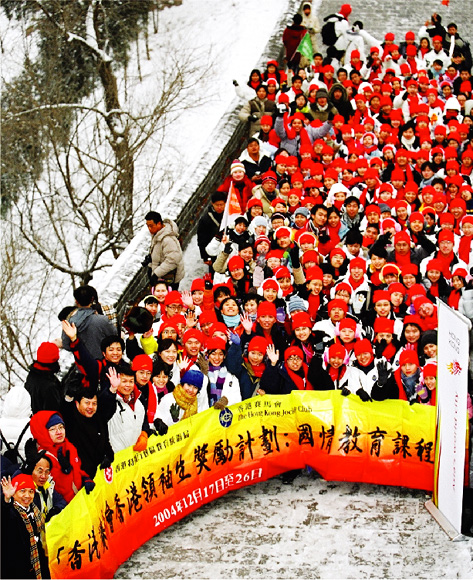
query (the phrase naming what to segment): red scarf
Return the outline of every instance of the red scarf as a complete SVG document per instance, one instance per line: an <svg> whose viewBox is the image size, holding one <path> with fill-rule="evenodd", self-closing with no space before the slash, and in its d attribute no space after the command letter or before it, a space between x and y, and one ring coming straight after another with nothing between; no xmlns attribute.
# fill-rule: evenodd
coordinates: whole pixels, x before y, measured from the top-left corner
<svg viewBox="0 0 473 580"><path fill-rule="evenodd" d="M137 400L141 393L137 386L135 385L132 393L128 401L125 401L122 395L118 392L117 393L118 396L123 399L124 402L130 406L133 411L134 411L135 405Z"/></svg>
<svg viewBox="0 0 473 580"><path fill-rule="evenodd" d="M155 415L158 403L157 395L155 389L157 388L149 380L148 385L149 395L148 400L147 419L150 424L152 424L154 420Z"/></svg>
<svg viewBox="0 0 473 580"><path fill-rule="evenodd" d="M313 390L312 386L307 380L307 375L308 367L306 363L302 363L303 377L299 374L293 371L287 366L285 365L286 370L289 376L296 386L298 390Z"/></svg>
<svg viewBox="0 0 473 580"><path fill-rule="evenodd" d="M346 365L343 365L337 369L334 368L329 365L328 370L329 375L332 380L334 384L342 379L346 371Z"/></svg>
<svg viewBox="0 0 473 580"><path fill-rule="evenodd" d="M389 343L386 347L383 352L383 357L390 361L393 359L396 354L397 350L393 343Z"/></svg>
<svg viewBox="0 0 473 580"><path fill-rule="evenodd" d="M380 272L381 271L377 270L373 272L370 279L371 283L375 286L380 286L382 283L380 279Z"/></svg>
<svg viewBox="0 0 473 580"><path fill-rule="evenodd" d="M471 247L471 244L473 240L473 236L469 236L463 235L460 239L460 241L458 250L458 254L460 259L467 264L469 263L469 255Z"/></svg>
<svg viewBox="0 0 473 580"><path fill-rule="evenodd" d="M454 254L453 250L446 256L439 251L438 250L436 258L440 260L442 263L442 272L447 280L451 279L450 265L454 258Z"/></svg>
<svg viewBox="0 0 473 580"><path fill-rule="evenodd" d="M364 277L361 278L358 282L353 279L351 275L350 274L348 281L348 282L354 291L360 286L362 285L364 281Z"/></svg>
<svg viewBox="0 0 473 580"><path fill-rule="evenodd" d="M434 283L432 283L430 289L429 288L429 293L434 297L439 297L439 293L438 282Z"/></svg>
<svg viewBox="0 0 473 580"><path fill-rule="evenodd" d="M315 321L318 310L320 306L320 295L315 295L311 293L308 298L309 305L308 312L310 317L312 321Z"/></svg>
<svg viewBox="0 0 473 580"><path fill-rule="evenodd" d="M410 251L407 255L403 256L399 255L399 253L395 251L395 261L396 265L401 266L401 267L407 265L411 263L411 260Z"/></svg>
<svg viewBox="0 0 473 580"><path fill-rule="evenodd" d="M461 290L459 290L453 289L448 299L448 305L452 308L458 310L459 301L461 297Z"/></svg>
<svg viewBox="0 0 473 580"><path fill-rule="evenodd" d="M264 363L263 362L258 365L254 365L250 363L247 357L244 357L244 360L247 365L251 368L256 378L261 378L262 375L265 369L266 368Z"/></svg>
<svg viewBox="0 0 473 580"><path fill-rule="evenodd" d="M286 112L283 117L283 121L286 134L288 139L296 139L297 135L295 131L289 123L289 116ZM312 143L306 130L303 126L299 134L300 138L300 146L309 146L312 150Z"/></svg>

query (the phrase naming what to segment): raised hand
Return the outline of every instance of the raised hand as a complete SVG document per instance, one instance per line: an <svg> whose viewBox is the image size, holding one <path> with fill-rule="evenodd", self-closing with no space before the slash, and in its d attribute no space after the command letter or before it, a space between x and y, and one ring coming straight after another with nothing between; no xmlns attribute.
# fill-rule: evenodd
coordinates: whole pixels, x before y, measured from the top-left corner
<svg viewBox="0 0 473 580"><path fill-rule="evenodd" d="M62 324L62 328L65 333L69 338L71 342L75 341L77 337L77 329L75 324L73 323L69 323L69 321L63 319Z"/></svg>
<svg viewBox="0 0 473 580"><path fill-rule="evenodd" d="M253 327L253 323L250 318L248 314L244 313L240 318L241 323L244 329L247 334L251 334L252 329Z"/></svg>
<svg viewBox="0 0 473 580"><path fill-rule="evenodd" d="M272 365L272 366L276 366L279 361L279 351L275 349L275 345L271 344L269 345L268 345L266 353Z"/></svg>
<svg viewBox="0 0 473 580"><path fill-rule="evenodd" d="M113 367L111 367L106 375L110 382L110 390L112 393L116 393L121 381L120 377L117 373L116 369Z"/></svg>
<svg viewBox="0 0 473 580"><path fill-rule="evenodd" d="M182 300L184 304L187 308L191 308L194 306L191 292L188 290L181 292L182 298Z"/></svg>
<svg viewBox="0 0 473 580"><path fill-rule="evenodd" d="M7 503L16 492L18 484L12 485L10 476L6 477L1 478L1 483L4 496Z"/></svg>

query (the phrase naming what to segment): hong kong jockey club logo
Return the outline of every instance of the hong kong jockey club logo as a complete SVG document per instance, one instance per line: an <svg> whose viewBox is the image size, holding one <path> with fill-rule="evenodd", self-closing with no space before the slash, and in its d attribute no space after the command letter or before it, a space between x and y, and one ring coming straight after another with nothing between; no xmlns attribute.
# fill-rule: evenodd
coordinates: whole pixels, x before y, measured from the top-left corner
<svg viewBox="0 0 473 580"><path fill-rule="evenodd" d="M462 368L458 361L454 360L456 361L451 362L446 365L449 372L453 375L457 375L461 373L462 372Z"/></svg>
<svg viewBox="0 0 473 580"><path fill-rule="evenodd" d="M232 424L233 414L230 409L226 408L224 408L224 409L220 411L219 418L220 424L224 427L228 427Z"/></svg>
<svg viewBox="0 0 473 580"><path fill-rule="evenodd" d="M106 468L103 471L106 482L110 484L113 480L113 466Z"/></svg>

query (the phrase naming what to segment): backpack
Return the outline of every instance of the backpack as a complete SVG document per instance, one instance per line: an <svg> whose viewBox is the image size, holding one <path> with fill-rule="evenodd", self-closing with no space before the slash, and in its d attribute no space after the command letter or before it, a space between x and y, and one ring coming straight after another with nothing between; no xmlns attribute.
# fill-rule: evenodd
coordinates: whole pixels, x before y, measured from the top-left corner
<svg viewBox="0 0 473 580"><path fill-rule="evenodd" d="M323 26L321 31L322 41L326 46L333 46L336 42L338 38L335 31L335 27L336 21L340 21L344 18L337 14L332 14L324 18L325 23Z"/></svg>
<svg viewBox="0 0 473 580"><path fill-rule="evenodd" d="M7 459L13 464L20 464L25 460L20 455L18 451L19 446L21 441L29 426L29 421L28 421L19 436L18 440L14 445L6 440L3 434L0 429L0 437L6 448L2 455Z"/></svg>

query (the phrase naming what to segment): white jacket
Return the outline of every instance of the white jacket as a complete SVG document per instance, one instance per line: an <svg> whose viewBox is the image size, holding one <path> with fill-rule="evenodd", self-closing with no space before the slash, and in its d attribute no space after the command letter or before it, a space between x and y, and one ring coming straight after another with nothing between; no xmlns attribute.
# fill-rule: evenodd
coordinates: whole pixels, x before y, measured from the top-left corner
<svg viewBox="0 0 473 580"><path fill-rule="evenodd" d="M145 409L140 399L136 400L134 411L117 393L117 407L115 413L108 422L109 438L112 448L115 453L135 444L140 436L145 415Z"/></svg>
<svg viewBox="0 0 473 580"><path fill-rule="evenodd" d="M169 393L162 398L157 408L156 417L162 420L168 427L172 426L175 422L171 414L171 408L174 404L178 408L179 412L178 417L178 422L182 419L184 414L184 410L178 406L174 397L173 393ZM197 396L198 408L198 413L203 411L209 408L206 392L203 387Z"/></svg>

